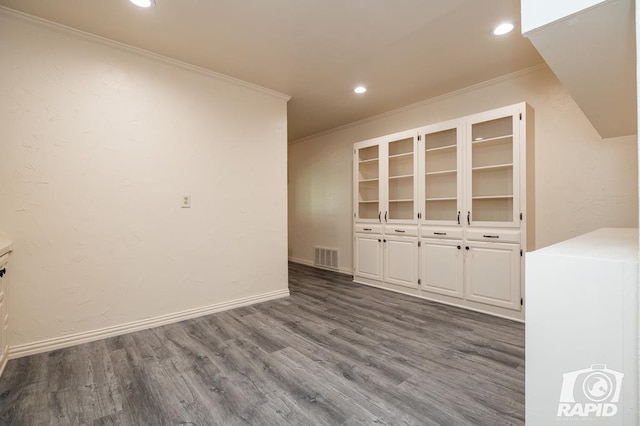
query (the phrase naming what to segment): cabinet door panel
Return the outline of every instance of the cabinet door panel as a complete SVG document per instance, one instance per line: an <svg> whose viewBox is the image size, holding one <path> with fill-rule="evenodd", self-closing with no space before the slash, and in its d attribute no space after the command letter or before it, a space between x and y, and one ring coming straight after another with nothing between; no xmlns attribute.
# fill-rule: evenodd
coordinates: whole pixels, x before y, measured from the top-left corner
<svg viewBox="0 0 640 426"><path fill-rule="evenodd" d="M512 107L474 115L468 123L466 142L467 146L466 157L466 203L467 223L472 226L519 226L519 176L520 122L518 113Z"/></svg>
<svg viewBox="0 0 640 426"><path fill-rule="evenodd" d="M384 217L385 222L396 223L415 223L417 219L417 208L416 204L417 190L417 178L416 133L411 131L392 135L386 146L386 167L384 175L386 179L386 205Z"/></svg>
<svg viewBox="0 0 640 426"><path fill-rule="evenodd" d="M520 311L520 264L519 245L494 243L468 243L469 250L466 250L465 269L466 298L469 300Z"/></svg>
<svg viewBox="0 0 640 426"><path fill-rule="evenodd" d="M443 225L458 225L458 214L461 210L463 179L462 132L461 121L457 121L438 124L421 129L422 138L419 146L420 160L421 189L420 194L421 204L420 208L423 212L422 219L423 223Z"/></svg>
<svg viewBox="0 0 640 426"><path fill-rule="evenodd" d="M462 299L464 297L463 290L463 281L462 277L463 267L462 241L447 241L427 239L422 239L422 246L421 256L422 290L440 294Z"/></svg>
<svg viewBox="0 0 640 426"><path fill-rule="evenodd" d="M382 276L381 247L380 236L360 235L355 235L355 270L354 275L379 280L381 280Z"/></svg>
<svg viewBox="0 0 640 426"><path fill-rule="evenodd" d="M418 242L417 238L391 238L387 237L384 246L384 280L390 283L407 287L418 288L418 249L417 251Z"/></svg>
<svg viewBox="0 0 640 426"><path fill-rule="evenodd" d="M363 142L354 145L354 211L356 214L356 220L364 222L379 222L380 215L383 190L381 186L381 158L383 154L378 143Z"/></svg>

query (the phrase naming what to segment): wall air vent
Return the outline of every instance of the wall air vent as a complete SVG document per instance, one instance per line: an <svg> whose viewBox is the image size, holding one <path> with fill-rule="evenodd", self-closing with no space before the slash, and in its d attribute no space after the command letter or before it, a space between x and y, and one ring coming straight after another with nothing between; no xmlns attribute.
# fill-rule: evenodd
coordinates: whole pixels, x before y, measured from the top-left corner
<svg viewBox="0 0 640 426"><path fill-rule="evenodd" d="M338 250L334 249L319 247L314 247L314 265L320 267L334 270L338 270Z"/></svg>

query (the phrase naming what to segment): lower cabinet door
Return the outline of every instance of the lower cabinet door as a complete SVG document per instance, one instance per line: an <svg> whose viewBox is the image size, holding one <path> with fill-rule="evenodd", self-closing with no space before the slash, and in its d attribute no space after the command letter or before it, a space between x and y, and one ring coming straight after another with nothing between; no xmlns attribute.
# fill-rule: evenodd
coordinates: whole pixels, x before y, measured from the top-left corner
<svg viewBox="0 0 640 426"><path fill-rule="evenodd" d="M355 234L354 254L355 262L353 275L378 280L382 280L382 236L369 235L363 234Z"/></svg>
<svg viewBox="0 0 640 426"><path fill-rule="evenodd" d="M422 239L421 260L421 275L422 281L421 289L430 292L445 295L462 299L464 297L463 284L463 253L464 249L462 240L450 240Z"/></svg>
<svg viewBox="0 0 640 426"><path fill-rule="evenodd" d="M384 242L384 281L390 283L402 286L414 288L418 288L418 238L385 237Z"/></svg>
<svg viewBox="0 0 640 426"><path fill-rule="evenodd" d="M472 242L466 242L465 251L465 284L466 298L469 300L515 310L521 310L520 271L521 266L520 259L520 246L516 244Z"/></svg>

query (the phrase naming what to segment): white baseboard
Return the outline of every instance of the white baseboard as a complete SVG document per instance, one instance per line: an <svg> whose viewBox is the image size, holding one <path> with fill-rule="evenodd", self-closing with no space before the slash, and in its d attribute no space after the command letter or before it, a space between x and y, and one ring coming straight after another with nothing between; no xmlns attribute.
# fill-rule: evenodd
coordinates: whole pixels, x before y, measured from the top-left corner
<svg viewBox="0 0 640 426"><path fill-rule="evenodd" d="M300 264L313 267L315 268L327 270L335 272L338 272L343 274L352 276L353 275L353 271L351 269L347 268L343 268L341 267L337 270L326 268L321 267L316 265L310 260L292 257L287 258L291 262Z"/></svg>
<svg viewBox="0 0 640 426"><path fill-rule="evenodd" d="M254 304L289 296L289 290L286 289L263 294L211 305L156 317L135 321L128 323L61 337L53 338L35 342L9 347L9 359L13 359L81 344L151 328L198 317L214 313Z"/></svg>

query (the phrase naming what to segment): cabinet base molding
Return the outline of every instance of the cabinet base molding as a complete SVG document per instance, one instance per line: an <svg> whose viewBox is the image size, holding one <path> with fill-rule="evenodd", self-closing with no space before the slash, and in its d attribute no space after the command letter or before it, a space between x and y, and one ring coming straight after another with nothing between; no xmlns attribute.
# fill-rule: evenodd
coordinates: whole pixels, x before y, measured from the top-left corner
<svg viewBox="0 0 640 426"><path fill-rule="evenodd" d="M415 297L446 305L481 313L514 321L524 323L524 310L520 311L514 311L507 309L496 307L461 299L436 294L417 289L408 288L361 277L354 277L353 282Z"/></svg>
<svg viewBox="0 0 640 426"><path fill-rule="evenodd" d="M131 322L119 325L74 334L10 347L8 359L13 359L77 345L116 336L186 320L232 309L290 296L289 290L285 289L211 305L187 310L179 312Z"/></svg>

